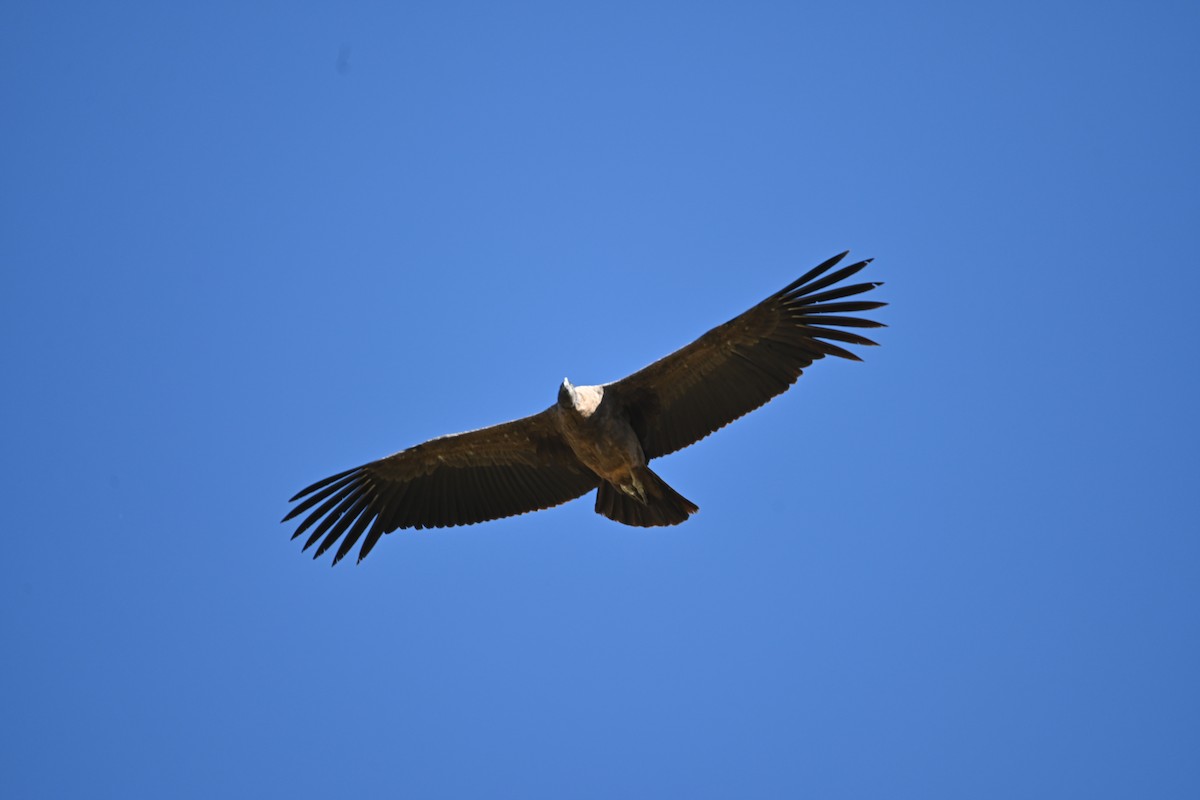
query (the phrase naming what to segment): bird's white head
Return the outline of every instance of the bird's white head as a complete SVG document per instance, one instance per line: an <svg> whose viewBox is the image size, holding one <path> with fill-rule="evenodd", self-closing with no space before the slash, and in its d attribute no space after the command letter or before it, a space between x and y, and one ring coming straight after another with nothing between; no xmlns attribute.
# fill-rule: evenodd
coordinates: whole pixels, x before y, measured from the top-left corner
<svg viewBox="0 0 1200 800"><path fill-rule="evenodd" d="M569 380L565 376L559 390L557 402L560 406L568 408L574 407L575 403L574 399L575 389Z"/></svg>
<svg viewBox="0 0 1200 800"><path fill-rule="evenodd" d="M558 407L564 410L569 410L578 416L589 417L599 409L604 396L604 386L575 386L565 378L558 392Z"/></svg>

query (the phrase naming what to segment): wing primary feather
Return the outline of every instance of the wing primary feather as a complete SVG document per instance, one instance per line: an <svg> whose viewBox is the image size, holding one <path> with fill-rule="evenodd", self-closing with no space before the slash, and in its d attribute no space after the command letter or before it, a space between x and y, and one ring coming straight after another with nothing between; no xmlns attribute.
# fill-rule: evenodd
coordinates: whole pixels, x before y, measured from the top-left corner
<svg viewBox="0 0 1200 800"><path fill-rule="evenodd" d="M856 295L876 288L884 284L881 282L868 282L834 289L815 295L808 296L798 299L802 301L800 304L805 306L830 300Z"/></svg>
<svg viewBox="0 0 1200 800"><path fill-rule="evenodd" d="M805 314L846 313L867 311L885 307L888 303L877 301L847 301L848 302L812 305L806 304L801 307Z"/></svg>
<svg viewBox="0 0 1200 800"><path fill-rule="evenodd" d="M787 294L811 280L817 277L836 265L848 255L850 251L847 250L825 261L813 268L771 297L773 298Z"/></svg>
<svg viewBox="0 0 1200 800"><path fill-rule="evenodd" d="M884 323L860 317L835 316L827 315L805 314L801 319L807 324L832 325L844 327L873 328L887 327Z"/></svg>
<svg viewBox="0 0 1200 800"><path fill-rule="evenodd" d="M325 516L360 485L356 482L352 482L342 487L334 496L330 498L321 506L312 512L305 518L292 535L292 539L297 538L309 527Z"/></svg>
<svg viewBox="0 0 1200 800"><path fill-rule="evenodd" d="M388 530L387 525L389 520L393 515L393 503L398 493L402 491L404 484L390 483L377 497L377 512L373 523L365 538L356 563L360 563L376 542ZM350 548L346 548L347 553Z"/></svg>
<svg viewBox="0 0 1200 800"><path fill-rule="evenodd" d="M358 476L358 469L343 473L342 480L330 483L319 491L307 497L281 520L285 522L305 511L309 508L340 488L354 481Z"/></svg>
<svg viewBox="0 0 1200 800"><path fill-rule="evenodd" d="M318 558L325 552L340 538L347 528L355 522L366 509L370 499L368 495L364 494L356 498L355 502L338 520L329 530L325 537L318 546L313 558Z"/></svg>
<svg viewBox="0 0 1200 800"><path fill-rule="evenodd" d="M378 510L373 504L369 504L363 511L353 526L348 530L344 539L339 546L332 560L332 566L337 564L355 544L369 525L378 518Z"/></svg>
<svg viewBox="0 0 1200 800"><path fill-rule="evenodd" d="M351 493L343 499L339 505L335 508L321 521L310 535L302 549L306 550L323 537L328 529L344 515L361 497L361 493Z"/></svg>
<svg viewBox="0 0 1200 800"><path fill-rule="evenodd" d="M288 502L294 502L298 499L306 495L313 490L318 489L330 483L338 480L355 472L362 467L356 467L328 477L314 483L295 494Z"/></svg>
<svg viewBox="0 0 1200 800"><path fill-rule="evenodd" d="M371 512L371 499L362 497L345 513L329 531L317 547L317 552L312 554L313 559L319 559L330 547L334 546L347 530L353 530L365 516L370 518Z"/></svg>
<svg viewBox="0 0 1200 800"><path fill-rule="evenodd" d="M410 501L409 496L411 483L397 483L394 494L388 499L384 514L385 518L382 529L383 534L408 526L403 524L404 520L403 516Z"/></svg>
<svg viewBox="0 0 1200 800"><path fill-rule="evenodd" d="M380 524L377 523L368 533L360 550L356 563L360 564L368 555L385 532Z"/></svg>
<svg viewBox="0 0 1200 800"><path fill-rule="evenodd" d="M836 356L849 360L859 362L863 361L860 357L852 352L833 344L822 340L814 340L816 344L820 347L825 354Z"/></svg>
<svg viewBox="0 0 1200 800"><path fill-rule="evenodd" d="M798 326L802 330L815 338L828 339L865 346L877 346L876 342L861 335L832 328L826 328L808 325Z"/></svg>
<svg viewBox="0 0 1200 800"><path fill-rule="evenodd" d="M789 299L795 299L812 294L826 287L850 277L863 269L870 262L866 261L861 261L842 268L810 284L799 287L796 291L789 293Z"/></svg>

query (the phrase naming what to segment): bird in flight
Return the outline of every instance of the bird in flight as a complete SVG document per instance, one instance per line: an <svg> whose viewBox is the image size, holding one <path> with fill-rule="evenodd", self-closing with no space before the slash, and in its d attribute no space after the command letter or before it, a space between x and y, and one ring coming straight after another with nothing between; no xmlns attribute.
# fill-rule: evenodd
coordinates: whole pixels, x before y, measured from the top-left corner
<svg viewBox="0 0 1200 800"><path fill-rule="evenodd" d="M849 314L877 309L886 303L848 299L883 285L875 281L833 287L870 264L870 258L830 272L848 253L844 252L822 263L780 291L674 353L618 381L596 386L575 386L564 378L554 404L537 414L482 429L439 437L311 484L290 499L298 504L283 518L285 522L307 512L292 539L311 529L304 550L319 542L314 559L341 540L332 560L336 565L361 538L360 563L384 534L403 528L434 528L467 525L557 506L597 489L595 512L626 525L646 527L678 525L699 509L649 469L648 461L685 448L785 392L811 363L828 355L859 361L859 357L835 343L875 345L869 338L840 328L876 328L883 324Z"/></svg>

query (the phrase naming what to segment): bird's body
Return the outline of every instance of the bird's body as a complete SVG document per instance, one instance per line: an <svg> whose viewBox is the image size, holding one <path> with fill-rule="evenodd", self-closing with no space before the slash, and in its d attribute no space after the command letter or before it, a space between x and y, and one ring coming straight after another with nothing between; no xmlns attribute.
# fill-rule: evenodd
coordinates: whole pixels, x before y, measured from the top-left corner
<svg viewBox="0 0 1200 800"><path fill-rule="evenodd" d="M627 406L617 388L606 393L605 386L573 386L564 378L555 409L559 430L578 461L601 478L596 511L625 524L644 526L675 524L683 521L699 508L673 490L647 466L647 459L638 436L631 423ZM625 497L635 500L635 504L626 503Z"/></svg>
<svg viewBox="0 0 1200 800"><path fill-rule="evenodd" d="M829 354L858 361L855 355L827 340L873 346L872 341L840 327L881 327L880 323L843 314L882 307L884 302L841 300L877 288L876 282L826 289L868 265L866 260L825 275L846 253L823 263L769 298L676 352L619 381L597 386L574 386L564 379L555 404L536 415L482 429L438 438L315 483L291 498L299 503L283 520L308 512L292 538L315 526L304 547L320 541L317 557L345 535L334 557L335 564L365 535L358 559L364 558L383 534L401 528L426 528L469 524L555 506L597 489L596 512L625 524L646 527L680 524L699 509L648 468L649 461L688 446L784 392L810 363Z"/></svg>
<svg viewBox="0 0 1200 800"><path fill-rule="evenodd" d="M645 455L634 431L628 420L614 402L605 402L604 386L573 386L565 378L556 407L556 417L561 434L579 461L603 479L619 487L631 486L633 469L646 464Z"/></svg>

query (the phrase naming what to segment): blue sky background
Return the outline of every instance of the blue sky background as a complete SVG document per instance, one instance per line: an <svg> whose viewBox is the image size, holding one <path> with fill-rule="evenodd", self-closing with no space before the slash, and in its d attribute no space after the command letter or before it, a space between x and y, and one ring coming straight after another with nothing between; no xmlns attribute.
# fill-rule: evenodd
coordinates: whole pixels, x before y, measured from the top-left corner
<svg viewBox="0 0 1200 800"><path fill-rule="evenodd" d="M1196 525L1200 175L1199 12L1195 3L1010 3L966 4L8 3L1 7L0 217L4 558L1 585L0 796L33 797L1188 797L1200 796L1200 526ZM581 384L613 380L681 346L842 249L873 257L888 326L862 364L819 362L788 395L655 468L702 510L682 527L645 532L596 517L590 498L544 513L448 531L391 534L362 565L312 562L278 522L292 493L313 480L432 437L525 415L548 406L563 375Z"/></svg>

